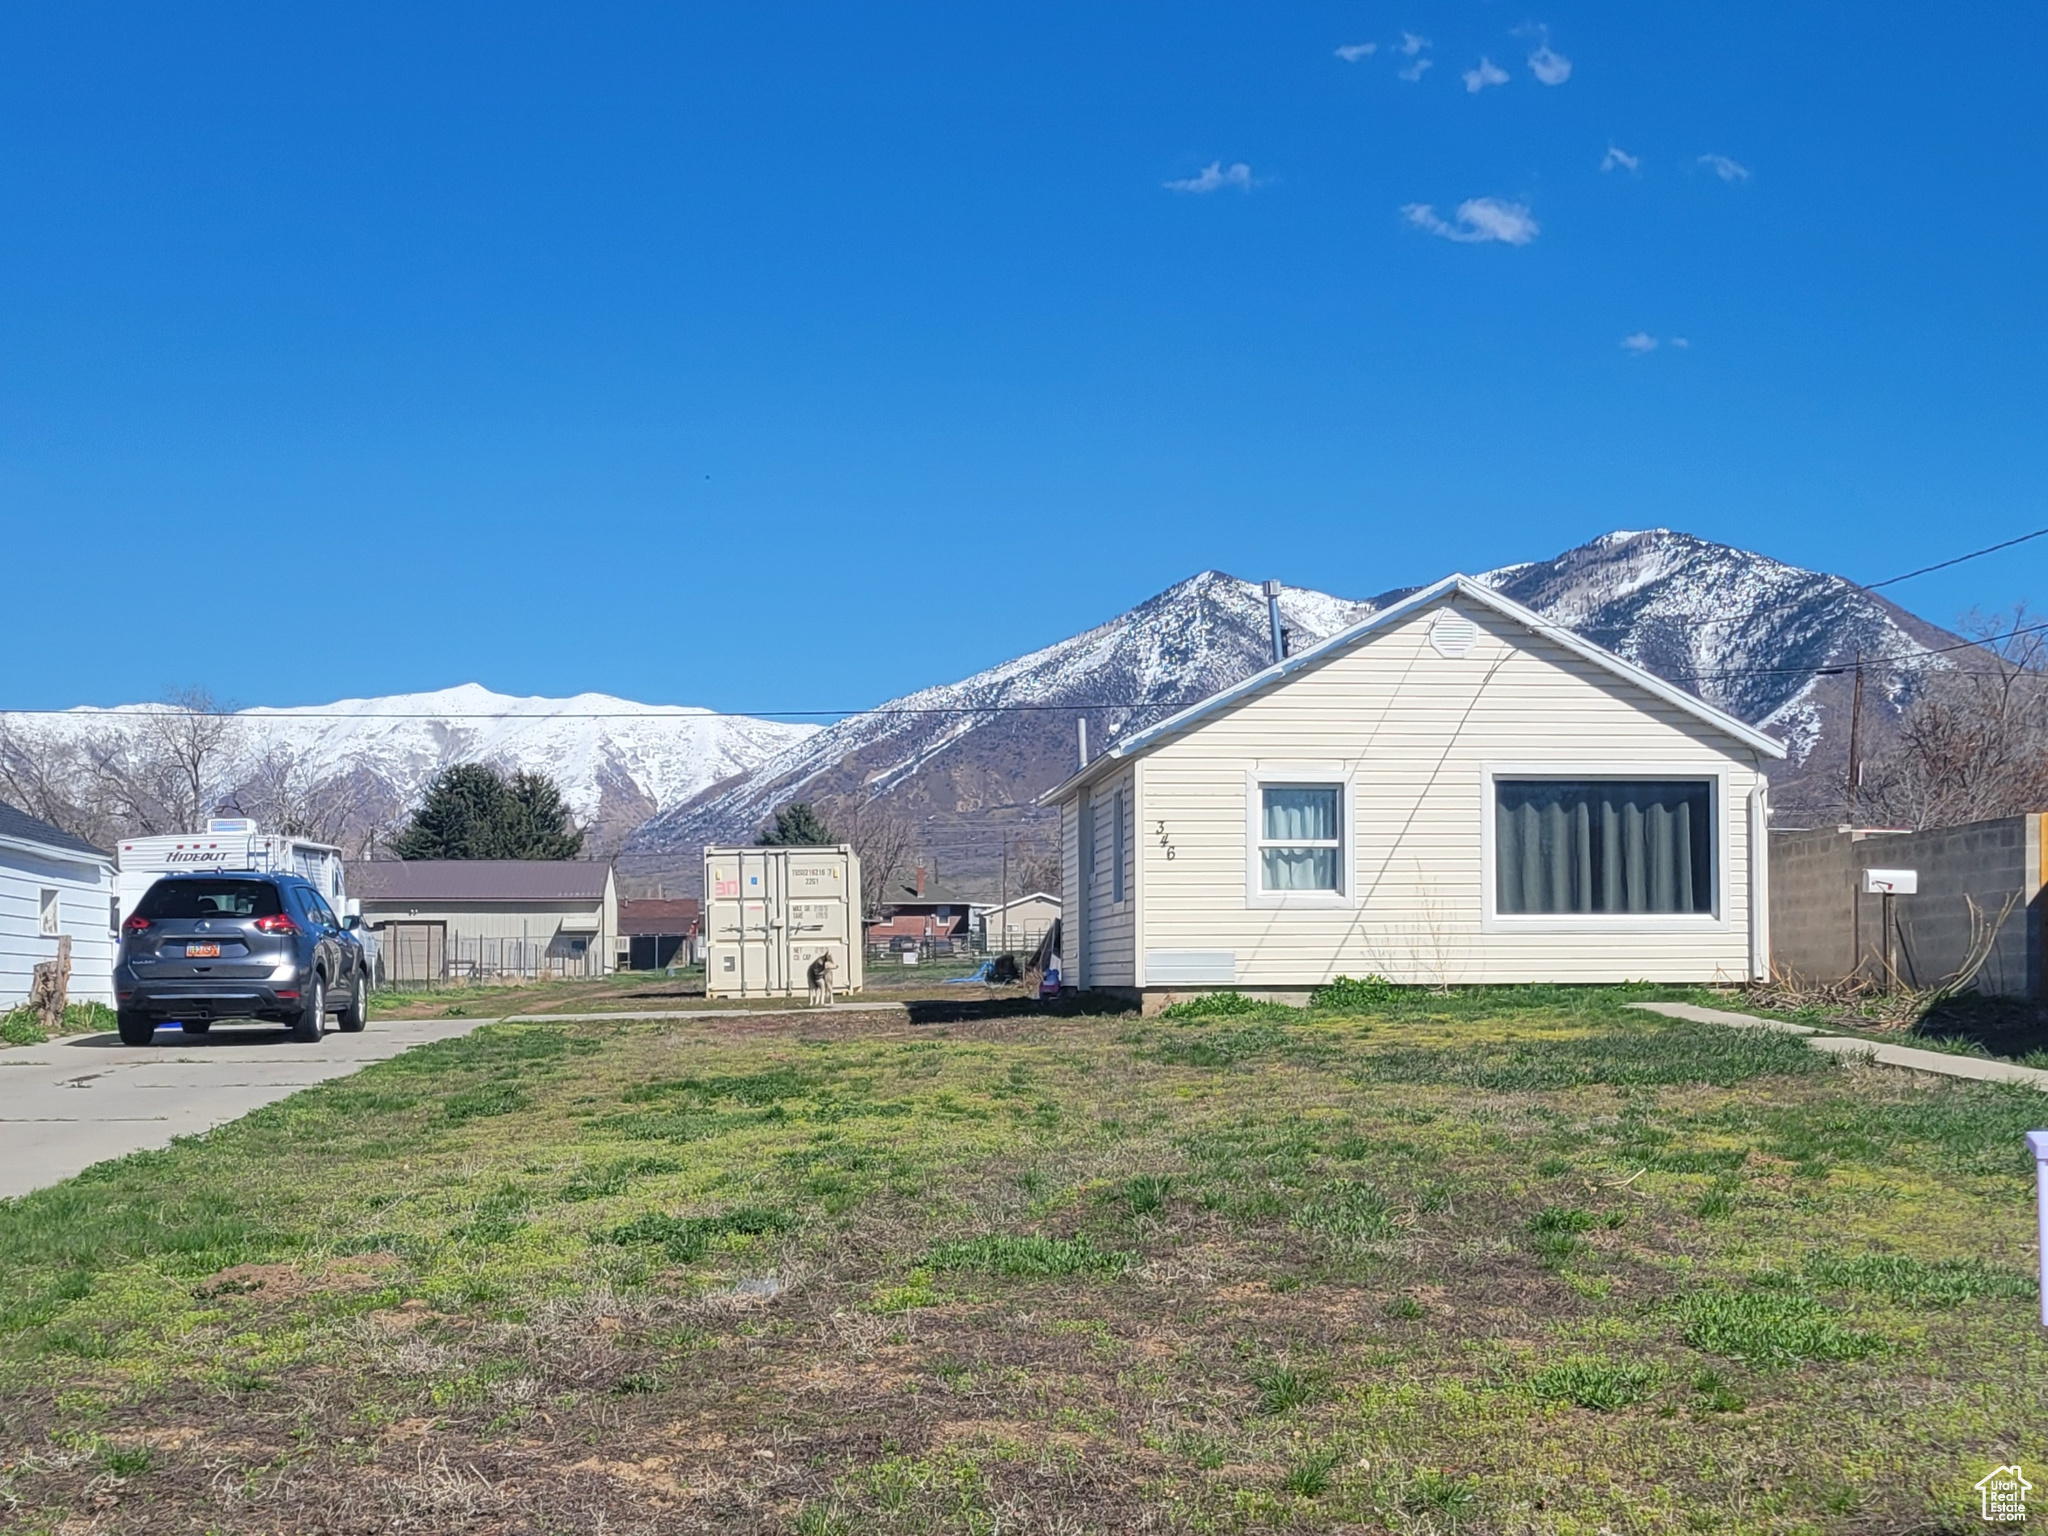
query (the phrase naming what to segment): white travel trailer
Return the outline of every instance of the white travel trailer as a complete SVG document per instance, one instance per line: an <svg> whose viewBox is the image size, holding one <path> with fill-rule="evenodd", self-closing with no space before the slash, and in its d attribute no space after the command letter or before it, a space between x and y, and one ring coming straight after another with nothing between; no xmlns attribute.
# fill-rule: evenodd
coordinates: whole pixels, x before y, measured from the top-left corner
<svg viewBox="0 0 2048 1536"><path fill-rule="evenodd" d="M347 896L344 863L340 849L290 835L261 833L249 818L214 818L203 832L122 839L118 846L119 880L119 921L124 922L153 883L164 873L246 871L301 875L313 884L338 914L356 915Z"/></svg>

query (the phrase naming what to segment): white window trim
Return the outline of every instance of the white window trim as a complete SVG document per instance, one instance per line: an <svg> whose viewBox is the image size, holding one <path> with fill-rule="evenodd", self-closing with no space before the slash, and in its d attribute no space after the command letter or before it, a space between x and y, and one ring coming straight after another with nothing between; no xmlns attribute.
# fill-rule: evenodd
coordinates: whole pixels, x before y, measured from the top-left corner
<svg viewBox="0 0 2048 1536"><path fill-rule="evenodd" d="M1609 760L1597 762L1488 762L1481 765L1480 806L1483 853L1482 888L1482 932L1531 934L1704 933L1728 932L1730 926L1729 875L1731 847L1729 765L1722 762L1625 764ZM1710 781L1714 823L1713 911L1705 914L1502 914L1497 911L1496 844L1496 782L1501 779L1516 780Z"/></svg>
<svg viewBox="0 0 2048 1536"><path fill-rule="evenodd" d="M38 891L38 931L40 937L61 937L63 933L63 889L42 887Z"/></svg>
<svg viewBox="0 0 2048 1536"><path fill-rule="evenodd" d="M1343 909L1358 906L1355 864L1356 830L1355 765L1325 762L1261 764L1246 774L1246 900L1249 908ZM1268 891L1262 887L1262 790L1270 785L1329 785L1339 789L1340 833L1337 859L1339 891Z"/></svg>

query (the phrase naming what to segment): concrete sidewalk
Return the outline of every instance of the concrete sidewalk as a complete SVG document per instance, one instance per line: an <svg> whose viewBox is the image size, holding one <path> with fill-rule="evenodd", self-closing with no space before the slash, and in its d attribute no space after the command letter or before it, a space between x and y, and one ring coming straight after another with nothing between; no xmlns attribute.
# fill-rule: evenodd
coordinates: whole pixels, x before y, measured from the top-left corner
<svg viewBox="0 0 2048 1536"><path fill-rule="evenodd" d="M1875 1042L1861 1038L1825 1035L1808 1026L1689 1004L1645 1002L1630 1006L1677 1019L1803 1035L1811 1047L1847 1057L1860 1057L1891 1066L1954 1078L2022 1084L2048 1092L2048 1071L1999 1061Z"/></svg>
<svg viewBox="0 0 2048 1536"><path fill-rule="evenodd" d="M297 1043L278 1027L224 1024L205 1036L189 1037L176 1030L160 1030L153 1048L124 1047L113 1033L63 1037L40 1045L0 1050L0 1197L14 1197L72 1176L96 1162L170 1144L173 1137L200 1133L314 1084L346 1075L421 1043L463 1035L494 1019L447 1019L420 1021L372 1021L362 1034L329 1032L320 1044Z"/></svg>

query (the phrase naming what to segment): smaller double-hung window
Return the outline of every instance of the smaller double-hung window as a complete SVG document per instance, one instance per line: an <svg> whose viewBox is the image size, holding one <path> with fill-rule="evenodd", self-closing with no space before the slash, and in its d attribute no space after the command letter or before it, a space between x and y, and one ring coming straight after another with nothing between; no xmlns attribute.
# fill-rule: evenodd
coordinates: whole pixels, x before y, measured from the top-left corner
<svg viewBox="0 0 2048 1536"><path fill-rule="evenodd" d="M1258 848L1259 890L1271 894L1302 892L1342 893L1344 885L1342 784L1336 783L1264 783L1259 786Z"/></svg>

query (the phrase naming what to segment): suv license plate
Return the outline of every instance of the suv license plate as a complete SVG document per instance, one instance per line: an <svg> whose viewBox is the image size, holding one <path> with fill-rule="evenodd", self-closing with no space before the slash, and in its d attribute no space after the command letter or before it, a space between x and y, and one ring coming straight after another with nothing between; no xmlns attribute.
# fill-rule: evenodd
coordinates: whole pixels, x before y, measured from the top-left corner
<svg viewBox="0 0 2048 1536"><path fill-rule="evenodd" d="M220 953L220 944L215 943L188 943L185 950L186 958L217 958Z"/></svg>

